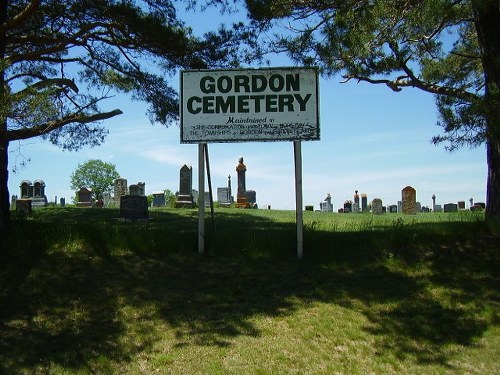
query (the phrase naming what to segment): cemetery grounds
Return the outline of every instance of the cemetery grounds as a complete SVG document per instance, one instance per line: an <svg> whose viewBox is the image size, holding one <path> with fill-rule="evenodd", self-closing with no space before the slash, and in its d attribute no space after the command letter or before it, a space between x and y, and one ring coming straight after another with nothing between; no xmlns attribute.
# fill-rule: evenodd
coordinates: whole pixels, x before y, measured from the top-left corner
<svg viewBox="0 0 500 375"><path fill-rule="evenodd" d="M500 374L499 280L500 234L498 228L485 223L482 213L464 212L446 214L384 215L304 212L304 259L296 259L295 211L216 209L215 226L207 213L206 227L206 255L197 254L197 211L192 209L150 209L150 221L125 222L117 220L118 209L37 208L29 219L12 219L7 237L0 239L0 374L385 374Z"/></svg>

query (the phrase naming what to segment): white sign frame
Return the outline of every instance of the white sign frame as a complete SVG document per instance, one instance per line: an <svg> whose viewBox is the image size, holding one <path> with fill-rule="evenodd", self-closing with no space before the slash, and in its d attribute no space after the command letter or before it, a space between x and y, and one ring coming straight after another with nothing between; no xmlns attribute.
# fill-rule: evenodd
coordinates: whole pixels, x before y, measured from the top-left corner
<svg viewBox="0 0 500 375"><path fill-rule="evenodd" d="M318 71L317 67L290 67L284 68L237 69L198 70L181 70L180 81L181 94L180 107L180 143L243 142L306 141L320 140Z"/></svg>

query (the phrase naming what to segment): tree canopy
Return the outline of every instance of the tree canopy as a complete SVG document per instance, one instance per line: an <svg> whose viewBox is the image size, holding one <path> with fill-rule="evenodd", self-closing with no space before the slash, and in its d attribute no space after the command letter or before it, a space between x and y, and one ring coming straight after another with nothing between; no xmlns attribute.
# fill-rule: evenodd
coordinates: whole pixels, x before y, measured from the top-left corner
<svg viewBox="0 0 500 375"><path fill-rule="evenodd" d="M443 133L433 138L434 144L444 143L449 150L466 145L473 147L486 143L488 168L486 216L500 218L500 35L497 28L500 23L500 0L422 0L412 1L390 0L338 0L328 1L274 0L246 0L246 5L254 27L263 41L258 53L263 57L267 53L285 53L298 64L319 66L323 74L329 76L340 74L345 82L353 80L386 86L395 92L408 88L420 89L435 96L439 117L439 124L443 129Z"/></svg>
<svg viewBox="0 0 500 375"><path fill-rule="evenodd" d="M74 190L84 187L91 188L96 200L97 199L102 199L105 192L112 193L115 180L120 177L115 165L111 163L104 162L96 159L91 159L82 164L79 165L71 175L70 180L70 188Z"/></svg>

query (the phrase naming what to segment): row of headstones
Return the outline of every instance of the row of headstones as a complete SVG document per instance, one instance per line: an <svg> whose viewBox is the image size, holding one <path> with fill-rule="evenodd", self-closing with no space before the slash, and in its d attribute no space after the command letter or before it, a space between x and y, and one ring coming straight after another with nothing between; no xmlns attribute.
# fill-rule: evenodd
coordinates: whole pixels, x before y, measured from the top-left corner
<svg viewBox="0 0 500 375"><path fill-rule="evenodd" d="M372 213L377 214L388 213L395 213L402 212L408 214L420 212L426 213L431 212L430 208L421 206L420 202L415 202L415 211L403 211L401 201L399 201L397 205L382 206L382 200L377 198L372 201ZM465 201L460 201L457 203L448 203L443 206L439 205L434 205L433 212L441 212L448 213L461 211L465 210ZM338 209L338 213L355 213L366 212L369 210L360 210L358 205L356 203L346 202L342 208ZM329 202L320 202L320 210L323 212L333 212L333 205ZM470 207L471 211L478 210L485 210L485 203L477 203ZM313 206L306 206L306 210L313 210Z"/></svg>
<svg viewBox="0 0 500 375"><path fill-rule="evenodd" d="M126 220L146 220L149 218L147 198L145 195L145 183L140 182L127 188L127 179L120 178L115 180L114 185L114 196L112 199L109 193L104 193L102 201L97 202L97 206L107 206L113 202L119 205L120 218ZM92 190L88 188L84 187L77 192L78 196L78 201L77 206L82 207L88 207L92 206Z"/></svg>
<svg viewBox="0 0 500 375"><path fill-rule="evenodd" d="M120 199L122 196L131 195L145 196L145 183L141 182L127 186L127 179L119 178L114 181L114 198L107 192L103 193L103 199L97 201L96 205L100 207L108 207L111 203L120 204ZM86 187L82 187L76 192L77 198L77 207L89 207L93 206L93 201L92 197L93 193L91 188Z"/></svg>
<svg viewBox="0 0 500 375"><path fill-rule="evenodd" d="M372 199L372 213L379 214L389 211L391 213L401 212L404 214L415 214L418 212L430 212L431 210L427 207L422 207L420 203L416 201L416 191L412 186L407 186L402 189L402 200L398 202L398 205L391 205L387 207L382 205L382 200L378 198ZM465 201L459 201L457 204L453 203L448 203L444 205L444 209L439 205L433 204L433 212L455 212L461 210L465 210ZM345 202L343 207L338 210L339 213L356 213L360 212L359 199L358 191L356 189L354 197L354 203L350 201ZM333 210L333 205L331 202L331 195L328 194L324 201L320 203L320 210L332 212ZM367 194L361 194L361 212L368 212L367 198ZM472 206L472 198L471 200L471 210L484 209L485 205L484 203L477 203Z"/></svg>
<svg viewBox="0 0 500 375"><path fill-rule="evenodd" d="M176 207L193 207L195 200L193 196L192 181L192 167L187 165L183 165L180 170L179 181L179 192L176 198ZM228 187L217 187L217 202L222 206L229 206L234 202L234 198L231 194L231 189L230 176L228 176ZM256 192L253 190L245 190L246 201L253 207L256 207ZM210 198L209 193L205 193L205 205L210 205ZM161 203L161 195L156 199ZM153 201L155 198L153 194Z"/></svg>

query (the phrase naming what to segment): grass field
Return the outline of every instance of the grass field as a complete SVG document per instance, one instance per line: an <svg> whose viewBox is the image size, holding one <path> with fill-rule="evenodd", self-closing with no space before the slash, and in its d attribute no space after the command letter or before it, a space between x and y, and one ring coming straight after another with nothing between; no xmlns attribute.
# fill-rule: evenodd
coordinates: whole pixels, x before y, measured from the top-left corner
<svg viewBox="0 0 500 375"><path fill-rule="evenodd" d="M216 209L215 234L207 214L206 255L197 254L197 210L151 210L151 221L126 223L116 220L119 211L110 209L47 208L35 211L31 219L12 219L7 237L0 239L0 374L372 374L500 374L500 279L500 234L485 223L481 213L429 214L406 216L391 213L381 216L304 212L304 259L296 259L294 211Z"/></svg>

